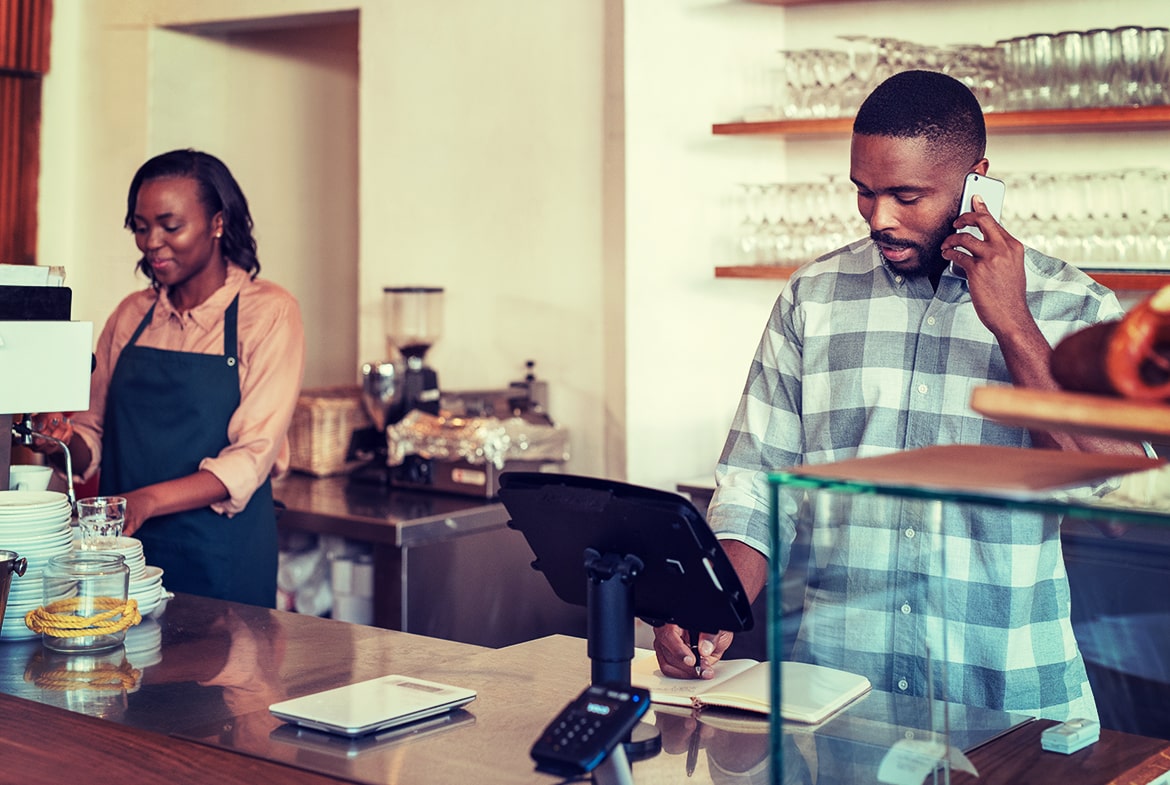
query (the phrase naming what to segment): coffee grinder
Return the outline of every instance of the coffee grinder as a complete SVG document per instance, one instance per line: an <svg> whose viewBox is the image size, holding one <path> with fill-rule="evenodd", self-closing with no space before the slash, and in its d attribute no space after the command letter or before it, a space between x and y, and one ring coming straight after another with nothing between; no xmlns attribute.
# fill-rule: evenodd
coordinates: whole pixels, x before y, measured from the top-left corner
<svg viewBox="0 0 1170 785"><path fill-rule="evenodd" d="M417 409L433 415L439 414L441 397L435 371L424 364L425 354L441 334L443 288L434 287L384 287L383 292L383 324L388 360L363 365L361 371L361 400L373 426L353 432L348 459L369 460L367 464L350 473L356 481L390 484L392 471L387 466L386 427L397 423L411 411Z"/></svg>
<svg viewBox="0 0 1170 785"><path fill-rule="evenodd" d="M441 335L443 311L443 289L439 287L385 287L383 291L383 323L388 351L392 356L396 353L402 357L403 364L400 377L401 394L391 404L386 416L386 423L393 424L398 422L409 412L416 409L432 415L439 415L441 396L435 371L424 363L425 354Z"/></svg>

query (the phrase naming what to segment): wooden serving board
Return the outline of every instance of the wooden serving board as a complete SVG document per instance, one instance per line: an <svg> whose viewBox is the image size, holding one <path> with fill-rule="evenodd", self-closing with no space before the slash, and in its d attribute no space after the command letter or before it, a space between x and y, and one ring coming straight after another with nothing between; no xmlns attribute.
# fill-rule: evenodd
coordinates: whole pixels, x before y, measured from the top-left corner
<svg viewBox="0 0 1170 785"><path fill-rule="evenodd" d="M1031 428L1082 433L1137 441L1170 442L1170 406L1084 393L1052 392L1005 386L987 386L974 389L971 400L971 408L989 418L1008 424Z"/></svg>
<svg viewBox="0 0 1170 785"><path fill-rule="evenodd" d="M939 492L986 494L1021 499L1047 498L1053 491L1095 485L1110 478L1133 472L1155 469L1164 465L1163 461L1142 456L1126 456L1055 450L1033 449L985 445L936 445L878 456L849 459L827 464L804 465L785 470L792 474L880 486L907 487Z"/></svg>

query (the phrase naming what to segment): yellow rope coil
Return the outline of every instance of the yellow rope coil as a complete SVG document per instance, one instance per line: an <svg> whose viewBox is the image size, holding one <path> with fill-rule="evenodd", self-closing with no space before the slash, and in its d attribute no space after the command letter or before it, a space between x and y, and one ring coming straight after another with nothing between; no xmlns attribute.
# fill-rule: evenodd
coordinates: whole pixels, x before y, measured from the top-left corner
<svg viewBox="0 0 1170 785"><path fill-rule="evenodd" d="M141 671L124 661L121 665L101 665L90 671L73 671L61 669L53 669L35 673L30 669L26 669L25 680L31 682L37 687L54 691L66 691L80 689L87 689L95 691L123 691L132 689L137 686L141 677Z"/></svg>
<svg viewBox="0 0 1170 785"><path fill-rule="evenodd" d="M53 602L46 606L29 611L25 617L25 624L32 631L62 638L105 635L118 632L140 623L141 617L135 599L123 600L111 597L82 598L72 597ZM77 615L75 611L83 607L103 609L100 613L90 616Z"/></svg>

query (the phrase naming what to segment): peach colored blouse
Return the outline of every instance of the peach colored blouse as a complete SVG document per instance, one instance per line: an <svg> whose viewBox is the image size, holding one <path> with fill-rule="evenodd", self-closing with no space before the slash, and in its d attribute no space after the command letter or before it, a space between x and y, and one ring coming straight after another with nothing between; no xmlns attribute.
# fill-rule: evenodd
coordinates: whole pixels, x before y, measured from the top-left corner
<svg viewBox="0 0 1170 785"><path fill-rule="evenodd" d="M228 424L229 443L218 455L202 459L199 468L211 472L226 485L231 498L211 506L216 512L230 516L244 509L255 490L271 475L279 475L288 469L290 454L287 433L303 381L305 350L304 330L299 305L289 292L268 280L252 279L241 268L229 263L226 283L203 303L181 314L171 305L165 291L146 289L127 296L108 318L96 345L96 367L91 379L90 409L73 415L75 432L85 440L94 457L81 480L87 480L100 469L104 413L110 380L118 358L150 307L157 303L152 319L137 341L138 346L203 354L223 354L224 312L239 293L238 327L241 402Z"/></svg>

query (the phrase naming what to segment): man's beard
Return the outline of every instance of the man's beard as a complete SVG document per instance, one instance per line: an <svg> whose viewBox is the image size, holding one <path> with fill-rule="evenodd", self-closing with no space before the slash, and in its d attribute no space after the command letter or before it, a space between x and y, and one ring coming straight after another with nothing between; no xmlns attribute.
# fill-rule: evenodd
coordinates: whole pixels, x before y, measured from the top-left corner
<svg viewBox="0 0 1170 785"><path fill-rule="evenodd" d="M955 232L950 222L937 228L932 236L923 244L898 239L891 235L883 232L871 232L870 237L874 242L898 248L911 248L915 250L917 262L912 267L902 264L894 265L898 272L908 277L928 277L939 274L949 263L941 254L941 245L944 239Z"/></svg>

